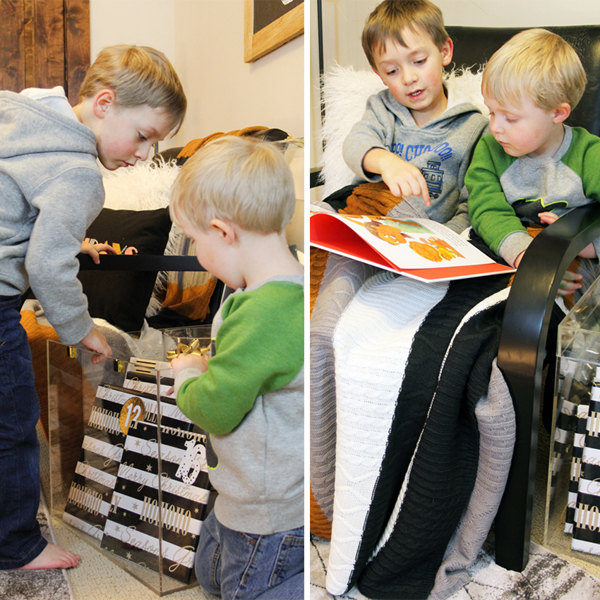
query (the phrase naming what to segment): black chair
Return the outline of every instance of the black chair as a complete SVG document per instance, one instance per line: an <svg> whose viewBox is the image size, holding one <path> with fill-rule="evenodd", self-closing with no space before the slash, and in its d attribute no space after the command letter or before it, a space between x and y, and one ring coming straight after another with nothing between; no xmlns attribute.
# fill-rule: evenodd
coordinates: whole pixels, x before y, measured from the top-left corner
<svg viewBox="0 0 600 600"><path fill-rule="evenodd" d="M507 485L495 524L496 563L507 569L521 572L527 564L529 556L539 414L542 384L542 373L551 314L558 287L570 263L584 247L600 235L600 205L594 204L574 210L538 235L528 249L515 276L506 306L498 354L498 364L506 379L514 402L517 428L514 455ZM595 135L600 135L600 25L566 27L546 27L567 40L579 54L588 78L585 94L567 122L573 126L582 126ZM495 51L523 28L446 27L454 42L453 67L469 68L475 72L486 63ZM318 169L311 169L310 187L320 186Z"/></svg>
<svg viewBox="0 0 600 600"><path fill-rule="evenodd" d="M572 259L600 233L600 205L595 204L574 210L541 233L527 250L515 277L506 306L498 354L498 364L504 375L512 395L516 414L517 436L510 474L495 525L496 563L509 570L522 571L528 563L533 503L538 426L542 384L542 373L552 307L560 282ZM600 25L566 27L546 27L568 41L580 56L588 78L585 94L567 122L573 126L582 126L595 135L600 135ZM453 59L457 68L483 65L499 47L523 28L509 28L447 27L455 45Z"/></svg>

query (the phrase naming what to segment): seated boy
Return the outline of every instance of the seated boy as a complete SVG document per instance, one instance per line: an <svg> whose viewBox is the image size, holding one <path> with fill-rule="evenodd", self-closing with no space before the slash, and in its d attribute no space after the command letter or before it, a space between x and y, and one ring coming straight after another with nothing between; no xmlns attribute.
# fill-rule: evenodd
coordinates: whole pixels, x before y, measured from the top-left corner
<svg viewBox="0 0 600 600"><path fill-rule="evenodd" d="M76 256L82 249L98 261L97 252L107 248L82 245L87 227L99 213L104 201L104 189L97 159L110 170L146 159L152 144L179 128L186 112L186 98L176 73L164 55L151 48L116 46L102 50L88 72L80 89L80 103L72 109L62 88L46 89L29 88L20 93L0 91L0 135L2 142L0 157L0 326L2 342L0 346L0 412L3 416L0 437L0 569L28 569L69 568L77 565L80 557L45 540L36 519L40 498L39 451L36 427L40 411L27 335L20 323L21 294L30 286L43 307L49 320L64 344L82 344L90 350L110 356L111 350L104 336L94 327L77 274L79 266Z"/></svg>
<svg viewBox="0 0 600 600"><path fill-rule="evenodd" d="M580 60L573 48L559 36L543 29L532 29L517 34L493 55L483 72L482 89L484 100L490 111L490 135L484 136L477 146L466 179L469 195L468 208L473 227L491 249L512 266L518 267L525 251L532 240L523 223L549 224L572 208L600 200L600 139L581 128L571 128L563 123L582 97L586 83L586 76ZM581 287L581 275L568 273L561 284L560 295L566 295ZM595 258L600 247L600 240L596 240L579 254L585 258Z"/></svg>
<svg viewBox="0 0 600 600"><path fill-rule="evenodd" d="M453 44L445 29L441 11L428 0L384 0L370 15L363 30L362 45L370 64L388 88L369 98L364 116L352 129L343 146L344 159L352 171L363 180L385 182L394 196L423 198L416 201L431 219L445 224L459 233L469 225L464 178L473 149L489 122L476 107L456 89L443 81L443 70L452 60Z"/></svg>
<svg viewBox="0 0 600 600"><path fill-rule="evenodd" d="M284 230L295 208L295 194L292 174L278 146L246 137L225 136L201 148L184 165L172 190L171 215L194 242L198 259L203 266L236 292L227 298L212 324L213 349L210 359L189 355L172 360L178 404L183 413L208 433L207 454L210 480L219 493L213 511L202 525L195 567L197 579L208 591L226 598L303 599L303 505L304 305L303 270L288 248Z"/></svg>

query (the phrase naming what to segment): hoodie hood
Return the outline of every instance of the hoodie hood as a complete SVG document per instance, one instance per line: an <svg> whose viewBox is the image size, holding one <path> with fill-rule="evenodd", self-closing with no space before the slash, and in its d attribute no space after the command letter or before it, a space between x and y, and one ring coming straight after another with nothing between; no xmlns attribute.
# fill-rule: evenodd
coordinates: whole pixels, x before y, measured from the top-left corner
<svg viewBox="0 0 600 600"><path fill-rule="evenodd" d="M388 88L369 98L363 118L355 124L343 145L343 157L350 168L362 181L381 182L381 175L364 171L363 160L367 152L374 148L382 148L414 166L422 173L427 185L431 202L431 206L425 207L421 197L416 197L415 201L420 203L430 219L442 223L459 232L468 227L468 219L464 178L474 147L488 124L488 120L480 111L476 104L451 84L445 84L448 97L448 107L441 115L419 128L409 110L394 98Z"/></svg>
<svg viewBox="0 0 600 600"><path fill-rule="evenodd" d="M451 81L444 81L444 87L448 100L446 110L439 116L431 120L420 129L432 129L449 125L456 117L471 113L476 113L481 114L480 108ZM380 92L383 103L391 113L396 115L401 121L405 127L415 130L419 129L415 122L410 110L395 99L390 90L386 89Z"/></svg>
<svg viewBox="0 0 600 600"><path fill-rule="evenodd" d="M97 142L95 134L87 127L63 113L25 95L7 91L0 91L0 100L0 159L14 158L18 156L52 152L70 152L91 154L97 157Z"/></svg>

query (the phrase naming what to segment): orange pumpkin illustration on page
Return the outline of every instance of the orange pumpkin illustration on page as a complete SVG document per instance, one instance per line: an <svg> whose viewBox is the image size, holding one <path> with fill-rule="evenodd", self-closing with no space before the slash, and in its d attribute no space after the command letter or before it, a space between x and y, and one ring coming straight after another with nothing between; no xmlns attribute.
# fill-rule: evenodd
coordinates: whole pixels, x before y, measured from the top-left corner
<svg viewBox="0 0 600 600"><path fill-rule="evenodd" d="M436 247L423 242L409 241L409 247L418 255L429 261L434 262L442 262L443 259L440 253Z"/></svg>
<svg viewBox="0 0 600 600"><path fill-rule="evenodd" d="M429 243L436 247L439 251L443 258L450 260L458 257L463 258L465 257L446 241L439 238L430 238Z"/></svg>
<svg viewBox="0 0 600 600"><path fill-rule="evenodd" d="M370 222L363 225L368 231L382 240L392 245L399 245L407 242L402 232L398 228L375 221Z"/></svg>
<svg viewBox="0 0 600 600"><path fill-rule="evenodd" d="M373 235L386 242L392 245L399 245L407 242L406 241L405 237L399 227L388 223L395 223L394 220L379 221L376 217L370 216L359 217L359 219L355 219L345 215L346 219L362 226ZM370 219L366 222L362 219Z"/></svg>

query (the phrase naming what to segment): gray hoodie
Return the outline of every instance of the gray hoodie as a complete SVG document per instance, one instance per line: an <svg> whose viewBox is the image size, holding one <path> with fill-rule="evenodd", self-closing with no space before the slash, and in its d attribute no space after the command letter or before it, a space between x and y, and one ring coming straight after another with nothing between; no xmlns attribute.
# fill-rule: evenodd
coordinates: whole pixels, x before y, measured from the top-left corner
<svg viewBox="0 0 600 600"><path fill-rule="evenodd" d="M93 323L87 311L87 301L77 277L79 264L76 258L88 227L100 211L104 201L102 178L97 162L97 142L94 133L71 116L67 116L68 102L64 99L66 110L57 110L24 94L2 91L0 97L0 294L6 296L22 294L29 285L44 308L49 320L64 343L77 343L91 330ZM54 107L60 100L55 89L48 92Z"/></svg>
<svg viewBox="0 0 600 600"><path fill-rule="evenodd" d="M395 99L387 88L369 98L364 116L352 129L344 141L343 156L349 167L360 179L373 182L381 181L381 176L364 172L362 165L363 157L370 149L381 148L392 152L421 170L427 183L431 201L431 207L425 207L422 200L418 199L430 219L447 225L459 233L469 225L467 206L468 193L464 184L464 177L474 148L488 124L488 120L470 100L460 94L456 87L445 84L449 103L444 113L420 128L416 124L409 110Z"/></svg>

